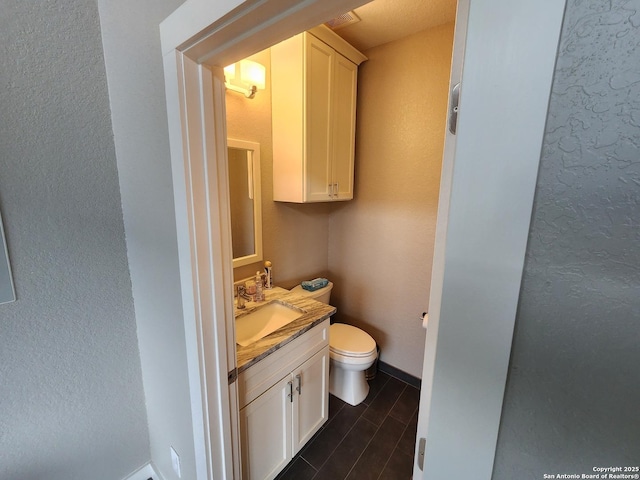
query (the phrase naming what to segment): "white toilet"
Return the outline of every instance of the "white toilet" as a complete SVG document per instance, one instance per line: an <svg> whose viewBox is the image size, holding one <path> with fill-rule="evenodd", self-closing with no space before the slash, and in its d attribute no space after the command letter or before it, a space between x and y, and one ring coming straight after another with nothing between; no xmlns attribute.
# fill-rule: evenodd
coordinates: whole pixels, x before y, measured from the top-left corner
<svg viewBox="0 0 640 480"><path fill-rule="evenodd" d="M375 363L377 355L376 343L372 337L359 328L345 324L337 323L330 326L330 369L329 390L331 394L354 406L362 402L368 394L369 386L366 380L365 371ZM303 289L301 285L295 287L290 291L299 295L309 296L318 301L329 304L331 291L333 285L330 281L327 286L312 292Z"/></svg>

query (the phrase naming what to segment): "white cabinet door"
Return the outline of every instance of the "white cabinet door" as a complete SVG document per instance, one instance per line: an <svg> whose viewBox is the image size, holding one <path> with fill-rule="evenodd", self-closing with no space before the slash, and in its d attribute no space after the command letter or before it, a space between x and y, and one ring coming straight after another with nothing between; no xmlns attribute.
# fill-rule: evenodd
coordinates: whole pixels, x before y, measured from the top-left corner
<svg viewBox="0 0 640 480"><path fill-rule="evenodd" d="M355 148L356 102L357 74L357 66L336 51L334 64L332 109L332 161L331 165L332 175L332 200L349 200L353 198L354 154Z"/></svg>
<svg viewBox="0 0 640 480"><path fill-rule="evenodd" d="M332 180L331 175L331 123L333 115L332 108L332 85L334 73L334 59L336 52L330 47L311 35L306 35L306 110L305 114L306 130L305 146L306 158L306 163L304 167L305 183L305 201L311 202L320 201L329 201L331 197Z"/></svg>
<svg viewBox="0 0 640 480"><path fill-rule="evenodd" d="M328 386L329 364L329 348L324 348L308 360L292 373L295 398L293 406L293 456L297 453L320 428L328 418Z"/></svg>
<svg viewBox="0 0 640 480"><path fill-rule="evenodd" d="M288 375L240 411L240 420L243 479L248 480L262 480L273 479L286 465L292 458L291 432L292 424L292 402L289 396L292 390L291 376Z"/></svg>

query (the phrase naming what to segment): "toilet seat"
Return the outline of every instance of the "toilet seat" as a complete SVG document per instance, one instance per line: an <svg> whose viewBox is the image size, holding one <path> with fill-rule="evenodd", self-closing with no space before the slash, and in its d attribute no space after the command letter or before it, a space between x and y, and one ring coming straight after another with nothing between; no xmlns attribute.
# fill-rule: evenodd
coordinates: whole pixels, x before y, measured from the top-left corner
<svg viewBox="0 0 640 480"><path fill-rule="evenodd" d="M333 354L351 358L365 358L370 356L375 353L376 353L376 349L375 348L368 352L360 352L356 353L352 352L347 352L336 349L330 347L330 353Z"/></svg>
<svg viewBox="0 0 640 480"><path fill-rule="evenodd" d="M330 353L334 358L341 357L345 357L350 360L345 363L357 363L355 359L360 359L364 363L371 355L376 354L376 344L374 339L364 331L351 325L337 323L330 326L330 336L329 340L330 346Z"/></svg>
<svg viewBox="0 0 640 480"><path fill-rule="evenodd" d="M367 368L372 365L375 360L377 356L377 352L373 352L369 355L360 357L356 357L345 355L340 354L330 350L330 360L333 362L338 362L344 366L349 366L366 365L366 367L362 367L357 369Z"/></svg>

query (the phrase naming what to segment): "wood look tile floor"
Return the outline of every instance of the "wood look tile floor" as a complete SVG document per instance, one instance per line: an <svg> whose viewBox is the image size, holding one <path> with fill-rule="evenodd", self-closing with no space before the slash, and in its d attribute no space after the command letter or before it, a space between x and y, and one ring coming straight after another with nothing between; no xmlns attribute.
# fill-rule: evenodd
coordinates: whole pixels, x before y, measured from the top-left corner
<svg viewBox="0 0 640 480"><path fill-rule="evenodd" d="M329 405L329 419L322 428L280 474L276 480L408 480L412 477L413 458L416 434L419 399L419 389L378 370L376 378L370 381L370 392L364 402L354 407L331 395Z"/></svg>

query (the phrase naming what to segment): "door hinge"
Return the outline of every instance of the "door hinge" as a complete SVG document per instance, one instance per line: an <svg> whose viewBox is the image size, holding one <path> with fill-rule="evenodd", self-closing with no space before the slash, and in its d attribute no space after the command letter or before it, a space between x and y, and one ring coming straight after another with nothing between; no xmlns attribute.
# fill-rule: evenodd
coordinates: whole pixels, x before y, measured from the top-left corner
<svg viewBox="0 0 640 480"><path fill-rule="evenodd" d="M423 471L426 442L426 438L422 437L424 438L420 438L418 448L418 455L417 462L419 467L421 471Z"/></svg>
<svg viewBox="0 0 640 480"><path fill-rule="evenodd" d="M450 97L449 116L449 130L452 134L456 135L457 125L457 121L459 106L460 82L453 87Z"/></svg>

